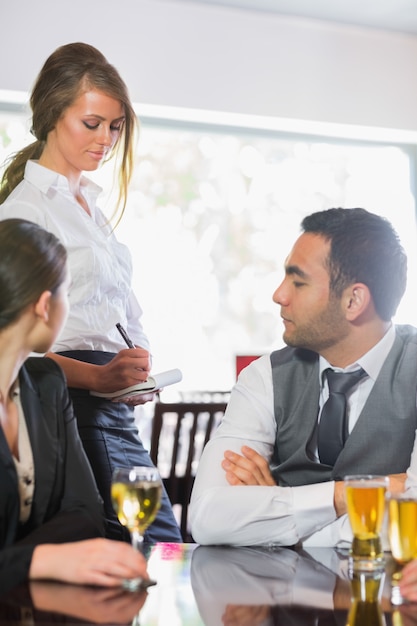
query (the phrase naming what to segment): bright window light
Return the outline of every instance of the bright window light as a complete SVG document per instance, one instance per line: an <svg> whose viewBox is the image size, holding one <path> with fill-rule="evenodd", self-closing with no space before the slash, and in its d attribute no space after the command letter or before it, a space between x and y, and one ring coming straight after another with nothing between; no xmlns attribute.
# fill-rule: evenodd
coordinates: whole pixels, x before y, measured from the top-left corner
<svg viewBox="0 0 417 626"><path fill-rule="evenodd" d="M266 121L244 129L241 119L237 124L195 120L190 113L189 120L163 116L147 107L142 117L136 165L125 215L116 232L118 238L130 247L134 265L134 288L144 310L144 325L151 342L155 372L179 366L183 372L182 389L227 390L233 385L235 378L235 356L239 354L263 354L283 345L279 309L272 301L272 294L282 278L284 260L300 231L300 222L308 213L332 207L362 207L386 217L393 223L410 258L408 288L395 321L417 325L416 289L417 237L414 187L414 144L396 142L392 135L382 133L379 140L341 137L308 134L307 124L302 125L303 134L266 127ZM5 107L0 113L0 160L28 141L27 113ZM93 176L106 189L101 207L109 215L112 211L111 180L107 165Z"/></svg>

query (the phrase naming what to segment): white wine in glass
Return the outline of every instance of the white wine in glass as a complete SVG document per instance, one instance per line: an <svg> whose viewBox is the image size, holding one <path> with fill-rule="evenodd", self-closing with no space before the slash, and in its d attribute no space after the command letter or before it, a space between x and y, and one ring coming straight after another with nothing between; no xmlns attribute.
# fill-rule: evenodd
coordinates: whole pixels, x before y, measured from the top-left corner
<svg viewBox="0 0 417 626"><path fill-rule="evenodd" d="M154 520L160 508L162 492L162 482L158 471L155 467L140 466L127 468L115 468L112 478L111 495L113 506L121 524L127 527L130 532L133 547L140 550L142 545L144 532ZM123 581L123 587L133 591L142 587L145 583L142 578ZM155 581L147 581L147 586Z"/></svg>
<svg viewBox="0 0 417 626"><path fill-rule="evenodd" d="M127 527L130 532L132 544L135 548L139 549L143 541L143 536L147 528L155 519L161 505L162 486L161 479L158 471L155 467L139 466L141 467L119 468L115 469L112 480L111 495L114 509L121 524Z"/></svg>

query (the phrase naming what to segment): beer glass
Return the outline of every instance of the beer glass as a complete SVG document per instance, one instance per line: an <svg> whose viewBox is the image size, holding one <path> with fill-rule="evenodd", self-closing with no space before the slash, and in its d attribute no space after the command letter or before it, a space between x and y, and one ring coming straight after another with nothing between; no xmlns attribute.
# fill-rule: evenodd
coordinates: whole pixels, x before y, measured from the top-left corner
<svg viewBox="0 0 417 626"><path fill-rule="evenodd" d="M396 495L388 494L388 532L392 556L396 563L396 568L392 576L392 589L391 600L394 605L402 604L403 600L400 592L399 585L404 565L417 557L417 498L404 493Z"/></svg>
<svg viewBox="0 0 417 626"><path fill-rule="evenodd" d="M380 534L385 510L385 495L390 482L387 476L373 475L352 475L345 477L344 482L346 495L348 515L353 534L353 539L350 554L350 567L359 570L372 570L384 567L384 558Z"/></svg>

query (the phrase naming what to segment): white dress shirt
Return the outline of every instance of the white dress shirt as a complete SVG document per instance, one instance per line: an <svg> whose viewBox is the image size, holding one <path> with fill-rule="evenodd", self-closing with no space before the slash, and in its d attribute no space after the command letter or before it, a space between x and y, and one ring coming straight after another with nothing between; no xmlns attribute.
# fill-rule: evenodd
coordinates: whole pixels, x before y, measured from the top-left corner
<svg viewBox="0 0 417 626"><path fill-rule="evenodd" d="M57 236L67 249L71 279L71 285L69 294L70 310L68 320L58 339L51 349L55 352L67 350L95 350L117 352L126 346L115 326L118 321L125 327L134 344L149 349L149 343L141 325L142 310L131 289L132 266L130 254L127 247L117 241L106 218L95 204L101 188L86 178L82 177L81 190L91 212L91 218L76 201L70 190L67 178L33 161L27 161L24 179L0 207L0 219L21 218L35 222Z"/></svg>
<svg viewBox="0 0 417 626"><path fill-rule="evenodd" d="M274 413L272 373L269 354L254 361L242 371L232 393L223 421L205 448L199 465L190 505L190 518L193 537L200 544L258 545L262 544L293 545L301 541L306 546L342 546L353 539L346 514L337 519L333 503L334 481L295 487L245 486L229 486L221 465L225 451L230 449L240 454L242 445L250 446L267 459L271 459L276 438L276 424ZM395 338L395 330L392 325L379 343L356 363L351 365L345 371L361 366L368 374L353 390L348 400L349 426L351 431L369 394ZM324 386L320 398L320 405L324 403L328 393ZM329 365L322 359L320 363L320 373Z"/></svg>

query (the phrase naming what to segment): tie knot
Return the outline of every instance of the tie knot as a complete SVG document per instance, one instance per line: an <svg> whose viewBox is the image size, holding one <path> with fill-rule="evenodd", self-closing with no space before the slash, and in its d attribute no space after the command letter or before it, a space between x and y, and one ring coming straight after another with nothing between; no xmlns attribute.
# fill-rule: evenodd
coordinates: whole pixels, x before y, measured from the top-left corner
<svg viewBox="0 0 417 626"><path fill-rule="evenodd" d="M336 372L329 368L324 371L327 378L329 389L329 393L339 393L346 394L353 386L357 384L362 377L367 373L361 368L353 372L346 373L340 372Z"/></svg>

